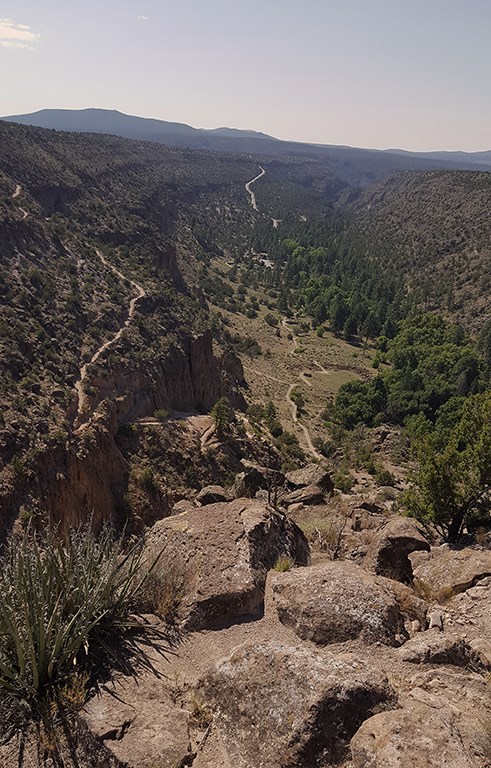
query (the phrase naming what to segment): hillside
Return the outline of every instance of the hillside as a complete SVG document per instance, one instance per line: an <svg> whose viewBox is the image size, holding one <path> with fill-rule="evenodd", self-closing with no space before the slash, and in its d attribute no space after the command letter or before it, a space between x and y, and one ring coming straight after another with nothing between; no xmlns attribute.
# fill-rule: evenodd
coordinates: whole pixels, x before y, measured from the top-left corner
<svg viewBox="0 0 491 768"><path fill-rule="evenodd" d="M491 248L489 210L491 203L491 177L484 173L466 172L434 171L420 174L409 173L397 174L364 190L351 205L351 209L374 258L401 272L417 291L425 308L437 309L475 330L479 330L491 316L488 294L490 285Z"/></svg>
<svg viewBox="0 0 491 768"><path fill-rule="evenodd" d="M441 168L491 170L490 153L414 153L395 150L384 151L342 146L311 144L278 140L259 132L224 128L209 130L197 129L185 124L126 115L117 111L98 109L72 110L46 110L34 113L0 118L6 121L64 131L71 131L112 134L138 140L152 141L176 147L229 152L237 154L251 153L279 157L294 157L313 160L326 166L326 171L355 186L369 184L398 170L424 170Z"/></svg>

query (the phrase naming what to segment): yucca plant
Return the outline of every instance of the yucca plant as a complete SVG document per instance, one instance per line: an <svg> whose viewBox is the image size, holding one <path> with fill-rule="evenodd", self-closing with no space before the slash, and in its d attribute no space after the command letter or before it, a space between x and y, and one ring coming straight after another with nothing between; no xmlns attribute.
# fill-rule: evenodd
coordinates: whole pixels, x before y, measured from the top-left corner
<svg viewBox="0 0 491 768"><path fill-rule="evenodd" d="M43 701L52 700L76 672L91 672L116 657L115 648L128 631L143 626L135 616L142 588L153 566L145 563L141 546L136 546L124 554L123 541L106 528L97 538L87 526L70 532L63 539L53 529L40 534L28 530L21 540L13 539L6 547L0 559L0 687L7 696L17 698L33 715Z"/></svg>

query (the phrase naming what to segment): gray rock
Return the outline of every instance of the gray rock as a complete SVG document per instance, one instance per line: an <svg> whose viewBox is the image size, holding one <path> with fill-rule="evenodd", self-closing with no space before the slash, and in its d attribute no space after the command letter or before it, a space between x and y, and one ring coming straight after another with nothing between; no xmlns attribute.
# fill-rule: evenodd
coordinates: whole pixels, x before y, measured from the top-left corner
<svg viewBox="0 0 491 768"><path fill-rule="evenodd" d="M166 554L156 567L168 570L170 561L177 560L184 573L184 589L180 609L180 617L186 627L193 630L228 625L246 617L259 616L263 611L265 578L268 571L281 555L287 555L294 563L307 564L309 557L309 547L304 535L295 524L260 501L242 499L193 509L157 522L148 533L146 545L149 557L164 549Z"/></svg>
<svg viewBox="0 0 491 768"><path fill-rule="evenodd" d="M438 548L432 551L430 557L414 566L414 576L427 585L435 592L445 593L447 596L465 591L486 577L491 575L491 551L468 548L460 550Z"/></svg>
<svg viewBox="0 0 491 768"><path fill-rule="evenodd" d="M136 678L124 678L116 684L110 683L102 689L102 693L91 700L82 711L81 718L93 738L105 746L117 761L114 765L124 768L153 768L157 765L166 766L188 765L192 756L188 725L189 713L172 702L160 678L153 675L146 675ZM89 764L95 766L104 765L103 761Z"/></svg>
<svg viewBox="0 0 491 768"><path fill-rule="evenodd" d="M471 663L477 669L481 663L478 655L462 637L455 635L445 634L436 629L430 629L405 643L397 652L402 661L413 663L447 664L464 667Z"/></svg>
<svg viewBox="0 0 491 768"><path fill-rule="evenodd" d="M312 463L303 468L287 473L286 478L287 483L291 488L296 489L308 486L316 486L326 493L332 493L333 489L333 484L330 476L326 469L317 464Z"/></svg>
<svg viewBox="0 0 491 768"><path fill-rule="evenodd" d="M324 502L324 492L317 486L305 486L294 491L283 497L281 500L282 505L286 506L290 506L294 504L312 505L321 504Z"/></svg>
<svg viewBox="0 0 491 768"><path fill-rule="evenodd" d="M428 629L436 629L442 631L443 629L443 612L437 608L432 610L428 614Z"/></svg>
<svg viewBox="0 0 491 768"><path fill-rule="evenodd" d="M221 486L217 485L210 485L200 490L196 497L196 501L202 506L214 503L223 502L232 500L232 495Z"/></svg>
<svg viewBox="0 0 491 768"><path fill-rule="evenodd" d="M362 722L374 712L395 706L396 698L384 675L368 669L364 662L347 654L341 657L326 653L321 655L301 646L290 646L274 642L255 644L251 642L240 646L203 679L200 688L204 698L215 714L215 723L227 751L227 764L236 768L313 768L319 765L326 765L346 754L346 744Z"/></svg>
<svg viewBox="0 0 491 768"><path fill-rule="evenodd" d="M421 529L415 521L409 518L397 516L390 519L387 523L374 538L369 547L364 564L366 568L386 577L403 582L410 582L413 576L411 563L408 557L409 554L417 550L429 550L430 546Z"/></svg>
<svg viewBox="0 0 491 768"><path fill-rule="evenodd" d="M322 645L360 638L368 643L380 642L389 645L397 645L396 635L404 631L404 620L392 591L384 584L384 580L366 572L363 568L349 562L326 562L307 568L296 569L283 573L271 573L269 578L275 605L281 622L293 628L299 637Z"/></svg>

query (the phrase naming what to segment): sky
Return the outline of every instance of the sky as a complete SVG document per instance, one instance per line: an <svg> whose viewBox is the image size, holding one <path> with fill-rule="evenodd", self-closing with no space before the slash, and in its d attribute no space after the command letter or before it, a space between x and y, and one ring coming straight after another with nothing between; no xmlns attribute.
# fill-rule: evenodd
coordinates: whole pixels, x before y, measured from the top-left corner
<svg viewBox="0 0 491 768"><path fill-rule="evenodd" d="M0 115L22 114L45 108L108 108L136 115L186 123L203 128L225 126L259 130L282 139L331 144L416 150L491 150L491 0L173 0L3 0L0 9Z"/></svg>

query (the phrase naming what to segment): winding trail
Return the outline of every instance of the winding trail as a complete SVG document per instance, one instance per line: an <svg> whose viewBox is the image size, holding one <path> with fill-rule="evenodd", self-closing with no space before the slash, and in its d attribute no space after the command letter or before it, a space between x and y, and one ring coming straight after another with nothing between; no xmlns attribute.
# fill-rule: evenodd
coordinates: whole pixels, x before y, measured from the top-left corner
<svg viewBox="0 0 491 768"><path fill-rule="evenodd" d="M102 264L108 268L121 279L129 283L137 291L137 295L130 300L129 305L127 318L121 327L112 338L102 344L93 355L89 362L83 364L80 370L80 376L74 387L77 392L78 398L78 416L80 417L84 412L87 399L83 388L83 384L87 376L87 370L89 365L94 364L107 349L120 339L124 331L129 325L134 315L137 302L147 295L144 288L136 282L129 278L107 261L103 254L96 249L96 253Z"/></svg>
<svg viewBox="0 0 491 768"><path fill-rule="evenodd" d="M22 188L20 184L17 184L14 192L12 195L12 199L18 199L22 192ZM19 205L19 210L21 211L23 215L22 220L25 220L28 216L29 215L27 211L21 207Z"/></svg>
<svg viewBox="0 0 491 768"><path fill-rule="evenodd" d="M265 169L259 166L261 172L255 177L244 185L247 192L250 196L251 203L254 210L258 211L256 199L254 192L250 189L251 185L264 176L266 173Z"/></svg>

